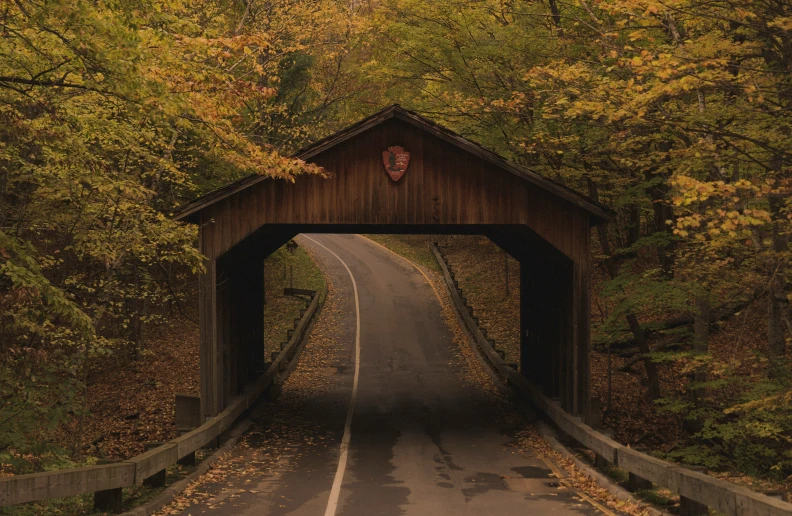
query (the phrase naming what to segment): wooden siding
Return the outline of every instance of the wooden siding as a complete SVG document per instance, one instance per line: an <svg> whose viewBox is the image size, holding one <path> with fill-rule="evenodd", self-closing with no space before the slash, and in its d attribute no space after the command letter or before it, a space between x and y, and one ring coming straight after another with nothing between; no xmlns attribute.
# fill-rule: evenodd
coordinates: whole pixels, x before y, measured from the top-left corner
<svg viewBox="0 0 792 516"><path fill-rule="evenodd" d="M393 232L444 232L477 233L487 235L521 262L521 334L522 370L550 396L559 398L565 410L588 417L589 391L589 295L591 211L524 178L425 129L397 118L392 118L333 145L324 146L309 159L327 170L327 177L301 176L293 182L270 179L259 180L200 205L200 250L206 257L206 272L201 279L201 353L203 414L208 417L218 414L253 376L262 361L263 300L254 289L263 289L262 261L267 255L301 231ZM393 182L383 168L382 151L398 144L411 154L408 170L399 182Z"/></svg>
<svg viewBox="0 0 792 516"><path fill-rule="evenodd" d="M576 261L588 252L589 212L493 165L401 120L394 118L368 131L314 156L311 160L325 168L331 177L301 176L292 183L284 180L266 179L204 208L200 219L214 222L201 227L206 243L203 250L212 260L224 254L261 226L275 224L413 225L466 225L517 224L526 225L554 247ZM385 173L381 152L392 145L402 145L411 155L409 169L397 184Z"/></svg>

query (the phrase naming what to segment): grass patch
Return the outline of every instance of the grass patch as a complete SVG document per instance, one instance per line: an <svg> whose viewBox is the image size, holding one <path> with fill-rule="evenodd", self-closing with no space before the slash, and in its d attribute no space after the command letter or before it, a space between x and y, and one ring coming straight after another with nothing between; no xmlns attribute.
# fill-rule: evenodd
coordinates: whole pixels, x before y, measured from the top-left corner
<svg viewBox="0 0 792 516"><path fill-rule="evenodd" d="M636 491L632 493L636 498L653 506L665 509L675 506L679 503L679 498L672 492L661 486L655 486L655 488ZM629 490L629 471L620 468L611 466L604 470L605 475L625 489Z"/></svg>
<svg viewBox="0 0 792 516"><path fill-rule="evenodd" d="M610 478L621 484L626 484L629 479L629 473L625 470L620 468L614 467L609 467L604 473Z"/></svg>
<svg viewBox="0 0 792 516"><path fill-rule="evenodd" d="M366 234L365 237L378 243L398 254L406 258L427 269L440 273L441 271L434 257L429 244L437 239L433 235L414 235Z"/></svg>
<svg viewBox="0 0 792 516"><path fill-rule="evenodd" d="M657 507L666 508L675 506L679 504L679 497L667 489L658 488L658 489L638 491L635 495L639 499Z"/></svg>
<svg viewBox="0 0 792 516"><path fill-rule="evenodd" d="M293 253L289 251L283 246L270 255L265 261L265 290L264 327L265 357L269 362L272 352L280 352L280 343L286 341L287 331L293 328L294 319L300 318L300 311L305 307L305 298L298 296L284 296L284 289L288 287L313 290L317 291L321 297L325 293L325 281L324 276L319 268L304 249L297 247Z"/></svg>

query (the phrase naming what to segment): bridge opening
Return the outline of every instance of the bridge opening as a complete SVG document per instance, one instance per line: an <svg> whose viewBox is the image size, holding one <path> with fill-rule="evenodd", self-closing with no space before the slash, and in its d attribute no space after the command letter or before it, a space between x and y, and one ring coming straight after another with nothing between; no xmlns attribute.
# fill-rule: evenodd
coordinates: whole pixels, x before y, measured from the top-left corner
<svg viewBox="0 0 792 516"><path fill-rule="evenodd" d="M516 370L520 370L520 328L518 323L520 310L520 263L486 237L479 235L408 234L378 234L350 235L337 235L339 241L359 245L364 242L370 249L378 247L412 272L413 279L421 283L431 282L433 292L442 304L452 307L449 288L454 288L473 316L477 325L505 363ZM273 359L287 344L292 335L291 329L299 321L293 317L303 312L312 290L318 290L320 295L325 292L325 284L319 276L317 268L325 264L323 260L318 262L317 246L310 237L299 235L265 258L264 351L265 360ZM366 275L369 280L390 285L400 281L391 274L373 272ZM410 305L410 300L401 299L394 301L393 312ZM445 282L444 270L448 272L452 283ZM393 313L389 320L395 320L397 314Z"/></svg>
<svg viewBox="0 0 792 516"><path fill-rule="evenodd" d="M520 293L519 323L513 326L519 345L518 369L550 396L562 398L573 411L576 397L585 396L588 355L574 357L575 329L570 323L574 305L573 264L570 260L525 227L505 225L463 225L451 227L435 225L387 227L379 225L329 225L275 224L259 229L219 258L213 271L215 287L213 302L217 305L215 323L220 331L217 336L224 351L222 356L215 356L212 364L202 362L202 367L213 372L219 384L213 388L222 393L222 407L260 372L265 370L269 358L262 340L265 331L263 319L264 260L272 253L301 234L314 235L330 234L339 235L376 234L418 235L474 235L488 238L520 263L519 271L514 271ZM202 395L211 396L206 390Z"/></svg>

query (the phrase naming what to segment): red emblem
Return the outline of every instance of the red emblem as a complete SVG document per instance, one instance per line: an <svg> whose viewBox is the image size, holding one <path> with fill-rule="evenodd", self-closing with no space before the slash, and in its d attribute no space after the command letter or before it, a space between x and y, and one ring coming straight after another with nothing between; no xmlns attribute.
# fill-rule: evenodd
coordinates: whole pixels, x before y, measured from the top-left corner
<svg viewBox="0 0 792 516"><path fill-rule="evenodd" d="M400 146L393 146L382 152L384 166L393 181L398 181L404 174L408 166L410 158L410 153L406 151Z"/></svg>

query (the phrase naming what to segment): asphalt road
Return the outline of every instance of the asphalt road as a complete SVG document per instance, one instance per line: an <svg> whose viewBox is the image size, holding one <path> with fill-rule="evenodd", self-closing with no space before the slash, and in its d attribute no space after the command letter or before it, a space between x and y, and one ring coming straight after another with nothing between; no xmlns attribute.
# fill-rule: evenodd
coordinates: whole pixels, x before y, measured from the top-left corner
<svg viewBox="0 0 792 516"><path fill-rule="evenodd" d="M318 255L332 286L330 297L317 320L298 367L271 408L256 421L252 429L222 463L192 487L178 503L168 508L168 514L218 514L336 516L457 515L563 515L602 514L598 509L558 483L547 462L530 452L511 446L516 431L530 423L499 395L483 386L461 354L434 292L422 274L396 256L357 235L307 235L300 242Z"/></svg>

